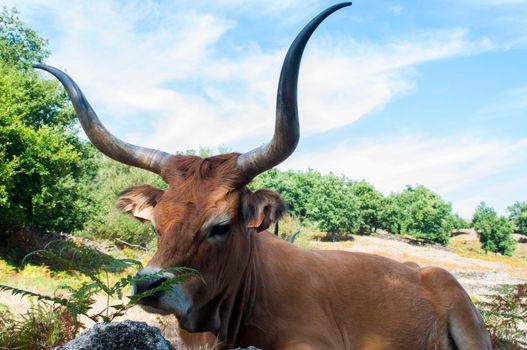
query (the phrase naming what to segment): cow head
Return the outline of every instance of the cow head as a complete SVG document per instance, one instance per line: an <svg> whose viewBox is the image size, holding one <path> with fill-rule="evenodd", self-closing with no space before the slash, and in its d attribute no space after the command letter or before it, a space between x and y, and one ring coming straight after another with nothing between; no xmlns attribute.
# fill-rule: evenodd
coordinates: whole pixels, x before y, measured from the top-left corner
<svg viewBox="0 0 527 350"><path fill-rule="evenodd" d="M175 313L185 329L192 331L217 330L220 325L220 308L225 298L233 295L239 286L249 262L252 234L266 229L285 212L285 205L277 193L266 190L252 192L245 187L246 181L237 169L238 154L228 154L203 159L199 157L175 156L170 162L170 170L163 176L170 186L165 191L146 185L135 186L122 192L119 196L117 204L120 209L142 220L149 220L158 234L157 250L146 268L137 273L142 277L170 267L181 266L194 268L202 274L203 281L197 278L172 286L170 291L159 293L140 301L147 311ZM143 280L135 284L135 292L143 292L157 286L167 278L173 277L172 273L166 272L161 276L157 274L155 278Z"/></svg>
<svg viewBox="0 0 527 350"><path fill-rule="evenodd" d="M277 193L266 190L252 192L245 187L256 175L273 167L287 158L295 150L299 137L299 129L297 109L297 85L300 62L305 45L316 28L328 15L351 3L343 3L329 8L318 15L301 31L289 49L283 64L278 87L275 134L269 143L244 154L235 153L205 158L169 154L164 152L125 143L107 131L75 82L63 72L55 68L40 64L34 66L52 73L64 85L87 136L100 151L119 162L151 171L161 176L168 185L166 191L147 185L135 186L120 193L117 204L120 209L143 221L150 221L158 235L157 251L146 268L139 272L139 276L147 276L166 268L181 266L193 268L202 273L203 281L195 278L182 284L174 285L171 290L155 294L141 300L144 307L156 312L175 313L183 328L192 331L217 330L220 326L219 312L226 296L235 292L244 277L251 255L251 237L258 232L266 229L285 212L285 205ZM145 278L136 284L134 290L140 292L155 288L173 274L167 272L163 277L157 274L151 279Z"/></svg>

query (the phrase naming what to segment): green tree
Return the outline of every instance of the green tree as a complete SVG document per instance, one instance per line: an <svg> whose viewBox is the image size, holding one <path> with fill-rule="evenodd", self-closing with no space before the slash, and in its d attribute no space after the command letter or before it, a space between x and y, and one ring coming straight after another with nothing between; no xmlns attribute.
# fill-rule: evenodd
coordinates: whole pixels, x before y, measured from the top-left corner
<svg viewBox="0 0 527 350"><path fill-rule="evenodd" d="M319 181L315 182L312 194L307 205L307 215L318 223L320 229L329 232L330 234L337 235L344 233L353 233L357 229L359 222L359 204L356 198L352 194L351 189L352 183L344 177L338 177L332 174L320 176Z"/></svg>
<svg viewBox="0 0 527 350"><path fill-rule="evenodd" d="M250 185L251 189L267 188L279 193L288 205L288 210L290 214L300 219L308 218L307 210L308 204L312 197L314 189L322 178L321 174L312 170L305 172L285 171L281 171L277 169L272 169L257 176Z"/></svg>
<svg viewBox="0 0 527 350"><path fill-rule="evenodd" d="M373 231L374 233L380 224L380 219L383 203L383 198L382 194L366 181L363 180L352 184L350 188L351 193L357 201L359 218L358 216L358 234L367 234Z"/></svg>
<svg viewBox="0 0 527 350"><path fill-rule="evenodd" d="M457 230L464 229L471 227L471 223L463 218L457 213L456 213L451 216L452 225L453 229Z"/></svg>
<svg viewBox="0 0 527 350"><path fill-rule="evenodd" d="M395 233L406 233L425 240L444 244L448 243L453 227L451 204L444 201L440 196L423 186L408 187L399 194L391 194L387 199L383 209L381 227L389 231Z"/></svg>
<svg viewBox="0 0 527 350"><path fill-rule="evenodd" d="M359 222L359 213L358 202L351 192L352 182L343 177L338 177L332 174L327 175L311 170L306 172L284 171L272 169L260 175L250 184L251 189L266 188L279 192L288 205L289 212L298 219L316 222L319 228L334 235L353 232L357 229Z"/></svg>
<svg viewBox="0 0 527 350"><path fill-rule="evenodd" d="M29 66L31 62L40 61L48 55L44 40L23 24L18 18L16 12L3 9L0 18L0 125L0 227L35 226L51 230L69 231L82 227L92 214L92 198L87 186L95 174L96 165L92 157L94 153L92 148L81 142L77 136L75 115L69 106L67 96L55 81L42 80Z"/></svg>
<svg viewBox="0 0 527 350"><path fill-rule="evenodd" d="M32 63L41 62L50 54L47 48L47 41L38 36L36 32L24 25L18 18L18 13L16 9L9 10L3 6L0 13L0 61L7 65L19 68L30 68Z"/></svg>
<svg viewBox="0 0 527 350"><path fill-rule="evenodd" d="M100 166L95 180L90 186L90 192L94 193L94 200L97 209L92 219L87 224L82 234L91 237L95 237L113 240L119 239L132 244L148 245L156 236L151 224L148 222L143 223L129 215L124 214L115 207L115 203L118 193L129 187L140 184L150 184L159 188L166 188L166 185L160 177L144 170L124 165L100 155Z"/></svg>
<svg viewBox="0 0 527 350"><path fill-rule="evenodd" d="M506 209L509 213L509 219L513 224L515 232L520 233L527 236L527 202L517 202Z"/></svg>
<svg viewBox="0 0 527 350"><path fill-rule="evenodd" d="M485 252L489 251L506 255L512 255L515 249L515 241L512 235L513 230L512 225L505 217L499 217L494 209L481 202L475 211L472 221L475 229L479 235L480 241Z"/></svg>

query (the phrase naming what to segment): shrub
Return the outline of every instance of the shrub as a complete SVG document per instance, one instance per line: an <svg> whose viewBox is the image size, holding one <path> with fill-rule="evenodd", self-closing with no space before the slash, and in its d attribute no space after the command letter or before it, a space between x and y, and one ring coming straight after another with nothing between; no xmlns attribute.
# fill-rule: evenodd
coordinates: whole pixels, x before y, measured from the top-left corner
<svg viewBox="0 0 527 350"><path fill-rule="evenodd" d="M527 235L527 202L516 202L511 206L506 209L509 213L509 220L513 223L515 232Z"/></svg>
<svg viewBox="0 0 527 350"><path fill-rule="evenodd" d="M442 244L447 244L449 240L453 228L451 204L444 201L440 196L423 186L408 187L400 193L388 196L385 202L382 215L382 228L393 233L406 233L425 240Z"/></svg>
<svg viewBox="0 0 527 350"><path fill-rule="evenodd" d="M78 332L79 326L73 319L71 314L68 309L60 305L55 305L41 301L36 303L32 303L31 307L23 314L17 317L5 307L0 307L0 349L18 349L22 350L47 349L52 349L55 347L66 343L74 338Z"/></svg>
<svg viewBox="0 0 527 350"><path fill-rule="evenodd" d="M68 231L81 228L91 215L91 194L87 189L87 185L93 178L96 166L92 159L92 149L79 140L75 129L76 119L72 109L68 105L67 96L55 81L41 80L37 74L30 69L30 63L43 60L48 55L44 40L18 20L16 12L4 9L0 15L0 122L0 228L32 226L43 228L47 230Z"/></svg>
<svg viewBox="0 0 527 350"><path fill-rule="evenodd" d="M86 223L85 228L80 234L87 236L107 239L111 240L118 239L134 244L139 244L145 246L156 237L155 233L150 223L142 223L129 215L125 215L116 208L115 203L118 193L129 187L139 184L147 183L160 188L166 188L166 184L162 181L160 177L144 170L131 167L119 163L99 155L100 166L94 182L90 186L90 192L92 192L94 197L94 206L95 212L91 221Z"/></svg>
<svg viewBox="0 0 527 350"><path fill-rule="evenodd" d="M173 284L182 282L193 277L201 278L200 274L195 270L183 267L172 267L147 276L135 277L135 269L142 268L142 264L138 261L131 259L118 259L89 247L78 246L68 241L51 241L46 248L32 253L29 255L37 255L44 261L66 272L78 275L80 283L60 285L54 296L40 294L6 285L0 285L0 291L9 291L13 294L34 298L47 304L64 308L68 310L75 324L80 322L79 315L83 315L95 322L110 322L116 317L121 316L130 308L136 305L141 298L151 296L156 293L170 289ZM128 297L130 302L122 303L123 292L125 288L140 280L150 279L157 275L160 276L167 272L172 272L175 276L163 282L159 287ZM93 314L91 308L95 301L94 296L102 293L106 298L106 309ZM118 302L112 303L115 298Z"/></svg>
<svg viewBox="0 0 527 350"><path fill-rule="evenodd" d="M335 235L354 232L359 224L359 204L351 190L353 183L344 177L339 177L332 174L324 175L312 170L306 172L284 171L273 169L258 176L250 185L251 189L266 188L271 189L279 193L287 203L289 213L303 221L315 221L320 229Z"/></svg>
<svg viewBox="0 0 527 350"><path fill-rule="evenodd" d="M485 252L489 251L506 255L510 255L514 252L516 243L512 235L513 230L512 225L505 217L498 217L496 211L483 202L479 204L474 214L472 222L475 229L479 235L480 241Z"/></svg>
<svg viewBox="0 0 527 350"><path fill-rule="evenodd" d="M350 188L351 195L355 198L358 206L358 234L367 234L373 231L374 232L380 227L381 213L383 202L383 195L370 184L363 180L358 182L353 183Z"/></svg>
<svg viewBox="0 0 527 350"><path fill-rule="evenodd" d="M320 229L334 235L338 235L344 233L353 233L357 229L359 222L359 206L356 198L352 196L351 189L351 182L343 177L338 177L332 174L328 174L316 182L309 202L307 208L306 216L317 222Z"/></svg>
<svg viewBox="0 0 527 350"><path fill-rule="evenodd" d="M470 228L471 227L471 223L460 216L459 214L455 213L456 214L451 215L451 221L453 229L457 230Z"/></svg>
<svg viewBox="0 0 527 350"><path fill-rule="evenodd" d="M494 294L486 296L486 301L476 303L481 312L488 330L491 336L494 350L514 350L527 348L527 335L525 331L527 316L527 283L514 286L508 285L502 286L496 289Z"/></svg>

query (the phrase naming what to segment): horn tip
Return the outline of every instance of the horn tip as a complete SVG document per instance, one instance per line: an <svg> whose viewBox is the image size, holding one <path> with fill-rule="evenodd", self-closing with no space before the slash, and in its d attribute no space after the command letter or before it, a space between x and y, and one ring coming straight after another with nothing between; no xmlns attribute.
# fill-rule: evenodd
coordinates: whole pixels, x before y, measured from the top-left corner
<svg viewBox="0 0 527 350"><path fill-rule="evenodd" d="M350 1L346 2L344 2L337 4L333 6L334 8L339 9L344 7L351 6L352 4L352 2Z"/></svg>

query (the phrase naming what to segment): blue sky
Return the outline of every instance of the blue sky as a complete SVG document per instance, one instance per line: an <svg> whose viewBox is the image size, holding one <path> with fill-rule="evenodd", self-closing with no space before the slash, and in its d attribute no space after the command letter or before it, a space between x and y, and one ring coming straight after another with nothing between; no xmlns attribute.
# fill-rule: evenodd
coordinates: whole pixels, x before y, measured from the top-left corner
<svg viewBox="0 0 527 350"><path fill-rule="evenodd" d="M299 106L302 136L297 152L279 167L285 169L315 169L369 181L386 194L403 189L406 184L424 184L452 203L455 211L468 218L482 199L501 212L514 201L527 201L527 0L445 0L441 1L355 1L352 7L341 10L324 22L312 38L305 52L299 84ZM104 122L113 133L128 141L173 152L190 148L226 146L235 151L246 151L268 141L273 131L275 94L281 61L292 39L309 19L334 2L313 0L253 1L232 0L208 1L117 1L1 0L0 4L17 7L23 20L48 40L53 53L47 62L66 70L81 86Z"/></svg>

